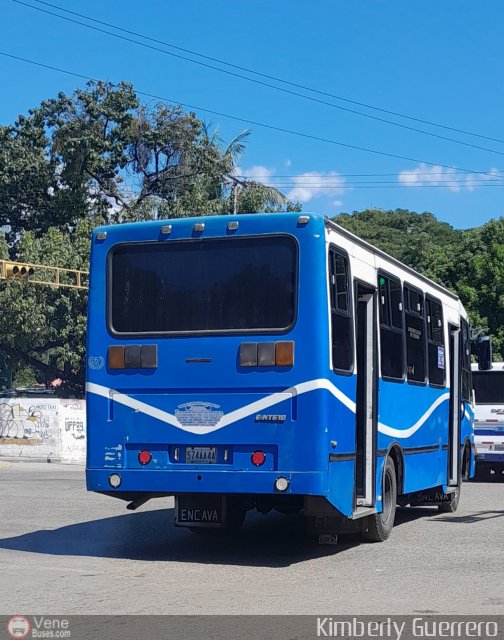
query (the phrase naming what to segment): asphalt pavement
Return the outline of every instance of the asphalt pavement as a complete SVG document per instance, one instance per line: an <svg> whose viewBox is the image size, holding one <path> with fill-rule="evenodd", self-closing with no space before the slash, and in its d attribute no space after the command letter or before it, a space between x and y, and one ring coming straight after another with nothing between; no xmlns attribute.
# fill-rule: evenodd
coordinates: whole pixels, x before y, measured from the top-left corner
<svg viewBox="0 0 504 640"><path fill-rule="evenodd" d="M70 465L19 462L0 465L0 614L288 614L499 614L504 612L504 482L464 483L459 509L455 514L440 514L432 507L399 509L391 538L383 544L363 543L358 536L341 538L338 546L317 546L303 535L301 518L292 516L248 514L244 529L232 537L201 536L174 527L173 499L154 499L135 512L126 511L124 502L86 492L83 467Z"/></svg>

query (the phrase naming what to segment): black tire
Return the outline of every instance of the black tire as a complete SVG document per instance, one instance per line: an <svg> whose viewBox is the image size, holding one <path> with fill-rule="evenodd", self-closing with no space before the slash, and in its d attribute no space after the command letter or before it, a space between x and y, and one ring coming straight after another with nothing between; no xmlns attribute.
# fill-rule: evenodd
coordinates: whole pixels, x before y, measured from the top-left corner
<svg viewBox="0 0 504 640"><path fill-rule="evenodd" d="M456 512L459 504L461 491L461 483L456 489L450 502L446 502L438 505L439 512L444 513L452 513Z"/></svg>
<svg viewBox="0 0 504 640"><path fill-rule="evenodd" d="M381 513L373 514L367 518L368 529L363 534L364 539L371 542L383 542L389 537L393 527L395 518L397 498L397 482L395 466L391 458L387 458L385 462L382 480L382 504L383 508Z"/></svg>

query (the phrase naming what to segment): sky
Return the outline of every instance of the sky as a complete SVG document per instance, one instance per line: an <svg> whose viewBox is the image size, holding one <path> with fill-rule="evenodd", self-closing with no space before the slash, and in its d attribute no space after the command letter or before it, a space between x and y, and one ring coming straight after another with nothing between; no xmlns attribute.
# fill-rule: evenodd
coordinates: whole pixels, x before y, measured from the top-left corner
<svg viewBox="0 0 504 640"><path fill-rule="evenodd" d="M96 79L133 82L135 89L184 105L216 128L226 142L244 129L251 129L247 151L237 173L276 186L292 199L301 201L304 211L317 211L329 216L370 208L428 211L457 228L470 228L504 215L504 39L502 35L504 4L501 0L388 1L298 0L187 0L176 2L157 0L46 0L55 5L167 43L159 44L94 23L86 23L228 72L225 73L60 19L25 5L86 21L35 0L0 0L0 51ZM84 86L85 80L0 55L0 124L8 124L46 98ZM224 62L276 78L272 79L222 64ZM223 61L212 62L196 53ZM189 54L166 45L193 51Z"/></svg>

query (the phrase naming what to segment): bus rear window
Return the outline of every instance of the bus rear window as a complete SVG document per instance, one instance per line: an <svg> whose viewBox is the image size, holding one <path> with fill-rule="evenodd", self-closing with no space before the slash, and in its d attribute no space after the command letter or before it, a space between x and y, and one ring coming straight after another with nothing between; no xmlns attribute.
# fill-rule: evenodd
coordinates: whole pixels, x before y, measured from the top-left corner
<svg viewBox="0 0 504 640"><path fill-rule="evenodd" d="M504 372L487 372L473 371L472 376L476 402L478 404L504 404Z"/></svg>
<svg viewBox="0 0 504 640"><path fill-rule="evenodd" d="M288 329L294 323L297 273L297 244L291 236L264 236L260 237L226 238L123 244L113 249L109 258L109 324L112 331L118 334L154 334L200 332L215 332L280 331Z"/></svg>

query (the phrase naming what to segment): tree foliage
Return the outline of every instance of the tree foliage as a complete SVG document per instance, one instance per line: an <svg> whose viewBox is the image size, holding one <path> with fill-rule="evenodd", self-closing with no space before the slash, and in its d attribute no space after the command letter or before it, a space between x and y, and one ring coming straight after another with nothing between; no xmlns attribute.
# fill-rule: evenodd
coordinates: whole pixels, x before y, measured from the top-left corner
<svg viewBox="0 0 504 640"><path fill-rule="evenodd" d="M458 230L445 223L438 221L432 213L418 213L398 209L394 211L372 210L340 214L334 221L363 238L459 295L468 312L472 326L481 328L493 336L495 356L504 358L504 218L490 221L480 227L467 230Z"/></svg>
<svg viewBox="0 0 504 640"><path fill-rule="evenodd" d="M289 202L282 193L261 183L239 179L238 168L246 151L250 131L242 131L226 144L214 128L176 106L142 104L130 83L115 85L98 82L67 95L62 93L17 118L13 124L0 126L0 258L87 270L91 229L99 224L200 215L272 211L300 211L300 204ZM335 221L460 295L473 324L493 334L497 355L504 355L504 219L492 220L479 228L461 231L437 220L434 215L398 209L394 211L369 210L339 215ZM23 382L31 375L43 383L61 377L67 390L83 391L87 293L16 281L0 281L0 369L7 363Z"/></svg>
<svg viewBox="0 0 504 640"><path fill-rule="evenodd" d="M191 113L163 104L149 106L141 104L131 84L113 85L101 82L92 83L70 95L60 94L21 116L12 125L0 126L0 231L0 258L87 270L91 229L99 224L162 218L230 213L237 204L237 212L294 209L299 205L291 203L278 191L258 183L237 181L233 173L245 153L249 131L240 132L227 146L217 133ZM15 371L33 371L36 378L43 383L61 377L66 388L83 389L87 295L82 291L4 280L0 285L0 307L3 313L0 328L0 352Z"/></svg>

